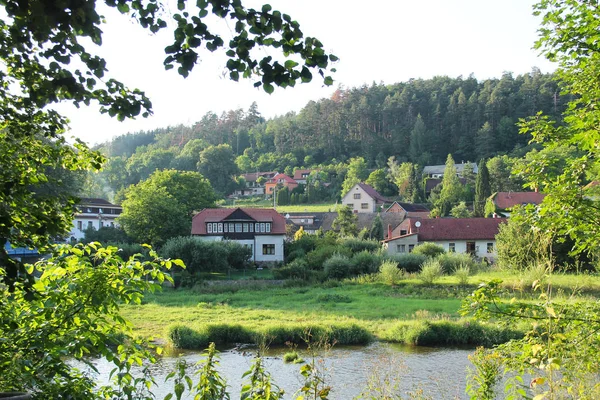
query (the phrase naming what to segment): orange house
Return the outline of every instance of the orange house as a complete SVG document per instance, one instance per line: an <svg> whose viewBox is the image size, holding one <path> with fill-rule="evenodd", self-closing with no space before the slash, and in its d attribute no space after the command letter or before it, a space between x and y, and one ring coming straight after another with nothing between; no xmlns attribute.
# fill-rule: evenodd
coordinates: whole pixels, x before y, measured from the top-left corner
<svg viewBox="0 0 600 400"><path fill-rule="evenodd" d="M292 190L298 186L298 182L293 179L285 174L279 173L265 183L265 193L268 195L273 194L274 189L277 185L281 185L288 188L288 192Z"/></svg>

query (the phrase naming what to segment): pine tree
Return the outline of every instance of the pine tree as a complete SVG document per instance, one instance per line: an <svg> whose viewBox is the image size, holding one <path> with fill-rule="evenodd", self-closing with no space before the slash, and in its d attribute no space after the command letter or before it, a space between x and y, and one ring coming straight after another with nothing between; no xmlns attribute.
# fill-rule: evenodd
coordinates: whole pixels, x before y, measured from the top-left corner
<svg viewBox="0 0 600 400"><path fill-rule="evenodd" d="M474 204L474 213L473 213L475 217L480 217L484 216L485 203L487 199L491 194L491 191L489 179L489 172L485 160L481 159L479 163L478 170L479 170L476 179L475 195Z"/></svg>
<svg viewBox="0 0 600 400"><path fill-rule="evenodd" d="M374 218L370 231L370 237L373 239L379 240L383 240L384 238L384 233L383 222L379 214L376 214L378 215Z"/></svg>
<svg viewBox="0 0 600 400"><path fill-rule="evenodd" d="M448 216L452 207L458 204L462 197L463 191L462 185L457 174L454 160L450 153L447 158L446 165L442 182L442 188L436 206L439 210L442 216Z"/></svg>

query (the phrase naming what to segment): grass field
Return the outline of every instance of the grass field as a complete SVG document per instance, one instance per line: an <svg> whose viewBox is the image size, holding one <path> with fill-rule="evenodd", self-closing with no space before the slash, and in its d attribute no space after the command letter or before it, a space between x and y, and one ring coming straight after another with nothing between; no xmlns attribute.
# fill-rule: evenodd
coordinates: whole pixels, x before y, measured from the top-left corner
<svg viewBox="0 0 600 400"><path fill-rule="evenodd" d="M277 205L276 210L283 213L288 212L336 212L336 203L320 203L316 204L307 204L278 206ZM237 207L264 208L273 208L273 204L272 200L251 201L237 200L234 202L227 202L221 206L230 208Z"/></svg>

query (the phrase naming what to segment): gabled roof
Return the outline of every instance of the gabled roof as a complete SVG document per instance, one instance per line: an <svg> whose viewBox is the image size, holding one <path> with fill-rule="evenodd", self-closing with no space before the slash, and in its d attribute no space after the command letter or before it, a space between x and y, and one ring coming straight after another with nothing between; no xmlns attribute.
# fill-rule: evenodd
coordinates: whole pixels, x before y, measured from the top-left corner
<svg viewBox="0 0 600 400"><path fill-rule="evenodd" d="M113 204L108 201L104 199L98 198L81 198L78 204L80 205L101 206L105 206L120 207L117 205Z"/></svg>
<svg viewBox="0 0 600 400"><path fill-rule="evenodd" d="M505 222L506 218L409 218L405 221L409 224L408 234L418 233L419 241L465 240L493 240L498 232L498 228L500 224ZM417 222L420 222L420 227L416 226Z"/></svg>
<svg viewBox="0 0 600 400"><path fill-rule="evenodd" d="M280 180L282 179L287 183L297 184L297 182L293 179L287 175L283 173L277 173L273 178L269 179L268 183L276 183Z"/></svg>
<svg viewBox="0 0 600 400"><path fill-rule="evenodd" d="M364 190L367 194L368 195L379 203L386 203L390 202L390 200L384 197L374 189L374 188L367 184L363 183L358 183L357 185ZM349 192L344 195L344 196L351 192L352 188Z"/></svg>
<svg viewBox="0 0 600 400"><path fill-rule="evenodd" d="M419 204L417 204L407 203L394 201L392 205L386 209L386 212L392 207L396 204L398 205L407 212L424 212L429 213L430 211L428 208L423 205Z"/></svg>
<svg viewBox="0 0 600 400"><path fill-rule="evenodd" d="M310 169L298 169L294 171L293 179L297 180L300 179L304 179L302 175L305 174L309 174L314 170Z"/></svg>
<svg viewBox="0 0 600 400"><path fill-rule="evenodd" d="M262 176L267 177L271 177L277 174L277 172L275 171L270 171L268 172L263 172L247 173L242 175L247 182L255 182L258 178Z"/></svg>
<svg viewBox="0 0 600 400"><path fill-rule="evenodd" d="M545 194L537 192L498 192L491 196L498 209L505 210L509 209L517 205L535 204L539 204L544 200Z"/></svg>
<svg viewBox="0 0 600 400"><path fill-rule="evenodd" d="M228 221L226 222L240 221L271 222L272 225L270 234L286 234L286 227L285 218L273 209L247 208L215 208L211 209L204 209L193 217L192 224L192 235L201 235L206 234L206 222L215 222Z"/></svg>

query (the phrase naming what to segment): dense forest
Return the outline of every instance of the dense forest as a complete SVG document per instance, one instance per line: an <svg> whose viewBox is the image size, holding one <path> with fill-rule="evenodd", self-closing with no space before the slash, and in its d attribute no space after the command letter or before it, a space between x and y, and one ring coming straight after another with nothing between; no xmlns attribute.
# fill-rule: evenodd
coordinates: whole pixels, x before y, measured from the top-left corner
<svg viewBox="0 0 600 400"><path fill-rule="evenodd" d="M232 110L219 115L209 111L192 126L177 126L119 136L97 147L109 158L104 171L90 180L86 194L110 198L120 190L147 178L154 170L167 168L202 172L220 195L226 195L235 188L236 182L230 178L245 172L276 170L291 173L293 168L346 164L351 157L363 157L369 169L385 168L391 155L398 163L409 162L421 165L443 164L450 152L456 161L475 161L505 154L523 156L528 149L529 136L519 134L517 120L541 112L558 120L569 99L561 96L559 87L552 74L543 74L536 68L529 73L516 76L506 72L501 78L479 81L473 77L417 79L391 85L375 84L354 88L336 90L330 98L310 102L299 112L264 120L255 103L247 110Z"/></svg>

